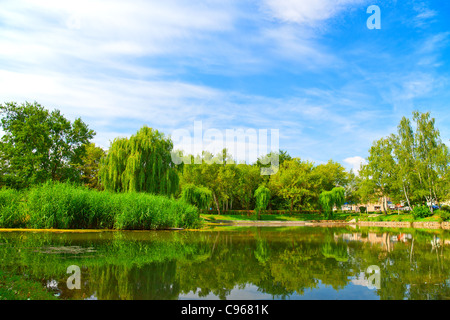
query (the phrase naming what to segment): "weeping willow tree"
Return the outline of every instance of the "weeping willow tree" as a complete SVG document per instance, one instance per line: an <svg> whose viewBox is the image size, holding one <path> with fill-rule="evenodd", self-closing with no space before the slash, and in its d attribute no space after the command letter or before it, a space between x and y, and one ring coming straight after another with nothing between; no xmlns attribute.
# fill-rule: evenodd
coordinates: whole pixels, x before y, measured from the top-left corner
<svg viewBox="0 0 450 320"><path fill-rule="evenodd" d="M158 131L148 127L144 126L134 135L129 138L116 138L111 144L107 156L102 159L100 171L100 179L106 190L117 192L146 192L155 194L172 195L177 191L179 183L179 178L176 165L172 162L171 155L173 144L171 140Z"/></svg>
<svg viewBox="0 0 450 320"><path fill-rule="evenodd" d="M333 209L335 205L338 209L340 207L344 204L345 198L345 189L341 187L335 187L337 188L334 188L330 191L325 191L320 194L319 198L319 202L322 208L326 214L327 218L328 219L332 217Z"/></svg>
<svg viewBox="0 0 450 320"><path fill-rule="evenodd" d="M184 201L190 204L194 205L198 208L202 210L207 210L211 204L212 198L212 191L205 187L201 186L196 186L193 184L187 184L182 187L181 198Z"/></svg>
<svg viewBox="0 0 450 320"><path fill-rule="evenodd" d="M269 203L270 199L270 191L266 186L262 185L256 189L254 195L256 199L256 205L255 209L257 213L257 217L259 221L260 218L260 214L261 210L265 210L267 207Z"/></svg>

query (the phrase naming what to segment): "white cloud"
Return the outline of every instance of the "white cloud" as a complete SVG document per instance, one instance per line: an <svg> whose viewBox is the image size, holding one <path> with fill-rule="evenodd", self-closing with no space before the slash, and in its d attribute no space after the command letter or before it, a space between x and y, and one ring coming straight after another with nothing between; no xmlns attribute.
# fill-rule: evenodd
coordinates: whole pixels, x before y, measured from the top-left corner
<svg viewBox="0 0 450 320"><path fill-rule="evenodd" d="M263 10L270 14L275 18L285 22L293 22L293 23L310 25L314 26L318 23L331 18L345 9L350 5L360 4L364 1L360 0L313 0L315 1L307 0L264 0Z"/></svg>
<svg viewBox="0 0 450 320"><path fill-rule="evenodd" d="M36 1L26 0L3 1L0 19L7 28L0 29L0 60L8 61L8 65L15 63L19 65L28 64L33 66L42 65L54 69L63 67L68 68L67 62L76 59L77 64L84 62L96 63L97 67L106 63L110 65L119 61L124 65L129 64L124 60L118 60L121 56L138 57L160 55L177 55L182 54L194 56L203 52L212 33L233 30L233 2L210 1L195 3L176 0L158 1L149 1L137 0L130 2L114 0L106 2L97 0L62 1L48 0Z"/></svg>
<svg viewBox="0 0 450 320"><path fill-rule="evenodd" d="M363 158L359 156L353 156L355 157L350 157L343 160L353 171L356 174L358 174L361 168L361 166L367 164L367 161Z"/></svg>
<svg viewBox="0 0 450 320"><path fill-rule="evenodd" d="M412 19L416 27L427 27L433 22L433 18L435 18L438 14L438 12L434 10L428 8L428 3L426 2L418 2L420 3L415 3L413 7L413 10L417 12L418 14Z"/></svg>
<svg viewBox="0 0 450 320"><path fill-rule="evenodd" d="M224 95L221 91L206 87L187 83L172 81L149 81L128 79L116 77L105 77L94 79L89 79L56 73L40 74L34 74L4 71L0 70L0 87L2 91L0 95L1 102L14 101L21 103L27 101L31 102L36 101L50 109L59 109L69 118L81 117L95 130L99 132L99 138L104 142L115 137L108 136L108 132L120 130L125 133L133 133L144 124L165 130L179 126L189 119L199 117L211 117L216 116L218 122L220 119L207 101L221 101Z"/></svg>

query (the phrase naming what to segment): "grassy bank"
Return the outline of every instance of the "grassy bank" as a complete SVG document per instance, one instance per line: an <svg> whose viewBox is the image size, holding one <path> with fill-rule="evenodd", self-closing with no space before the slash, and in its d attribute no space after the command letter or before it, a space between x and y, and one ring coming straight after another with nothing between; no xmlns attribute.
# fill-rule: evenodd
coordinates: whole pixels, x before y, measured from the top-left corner
<svg viewBox="0 0 450 320"><path fill-rule="evenodd" d="M327 220L325 214L260 214L260 221L318 221ZM237 215L239 214L228 215L206 214L202 214L201 217L208 221L256 221L257 219L256 213L249 215L245 214ZM339 220L344 221L352 219L360 216L359 214L339 213L333 214L332 220Z"/></svg>
<svg viewBox="0 0 450 320"><path fill-rule="evenodd" d="M437 211L434 215L424 218L417 218L409 213L405 214L391 213L386 215L382 214L365 214L353 213L335 212L330 220L337 221L349 221L354 219L358 221L377 221L408 222L441 222L447 220L442 218L441 212ZM323 221L327 220L325 215L321 214L261 214L260 219L262 221ZM246 215L248 214L219 215L215 214L201 214L201 217L207 221L213 222L216 221L256 221L257 219L255 214Z"/></svg>
<svg viewBox="0 0 450 320"><path fill-rule="evenodd" d="M380 214L376 216L367 215L363 215L357 220L362 221L377 221L381 222L383 221L402 222L440 222L444 221L441 216L439 212L437 212L433 215L428 217L420 218L414 217L414 214L403 214L393 213L385 215L384 214Z"/></svg>
<svg viewBox="0 0 450 320"><path fill-rule="evenodd" d="M62 229L109 229L132 230L150 230L170 228L195 228L201 226L198 211L195 207L179 201L162 196L142 193L116 193L96 191L66 183L48 183L23 191L4 189L0 189L0 228Z"/></svg>

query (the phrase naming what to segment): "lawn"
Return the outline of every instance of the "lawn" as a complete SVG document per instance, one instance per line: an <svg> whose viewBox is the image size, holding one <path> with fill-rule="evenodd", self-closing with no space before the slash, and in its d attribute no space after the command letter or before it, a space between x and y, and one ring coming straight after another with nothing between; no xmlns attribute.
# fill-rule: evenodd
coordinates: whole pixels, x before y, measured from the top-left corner
<svg viewBox="0 0 450 320"><path fill-rule="evenodd" d="M377 217L366 215L362 215L359 219L359 221L386 221L407 222L442 222L441 218L437 213L432 216L424 218L417 218L416 220L412 214L404 214L392 213L390 214L385 215L383 214L375 216Z"/></svg>
<svg viewBox="0 0 450 320"><path fill-rule="evenodd" d="M412 214L407 213L399 215L397 212L393 212L386 215L382 214L369 214L349 213L339 212L334 214L331 220L348 221L355 219L358 221L374 221L417 222L441 222L442 220L438 214L425 218L421 218L415 219ZM260 219L262 221L316 221L327 220L324 214L320 214L261 214ZM256 214L248 215L245 214L241 215L228 215L206 214L201 214L201 216L206 222L233 221L256 221Z"/></svg>
<svg viewBox="0 0 450 320"><path fill-rule="evenodd" d="M293 215L285 214L261 214L260 221L313 221L326 220L325 215L321 214L291 214ZM244 214L242 215L227 215L207 214L203 214L200 216L208 222L209 221L256 221L257 219L255 214L249 215ZM343 220L341 221L350 220L361 215L352 213L334 213L332 220Z"/></svg>

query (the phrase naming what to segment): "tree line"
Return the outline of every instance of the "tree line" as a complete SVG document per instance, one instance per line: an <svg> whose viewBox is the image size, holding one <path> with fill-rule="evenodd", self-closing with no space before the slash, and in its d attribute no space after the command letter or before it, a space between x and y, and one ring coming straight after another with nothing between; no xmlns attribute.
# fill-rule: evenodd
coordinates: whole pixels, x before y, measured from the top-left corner
<svg viewBox="0 0 450 320"><path fill-rule="evenodd" d="M0 186L21 189L51 180L81 184L93 189L121 192L144 192L182 199L204 210L210 209L219 213L225 210L279 210L302 211L320 210L329 214L345 202L362 204L382 199L387 212L387 198L397 202L404 201L411 207L425 203L431 206L449 199L450 189L448 164L450 158L449 149L442 141L434 120L429 113L414 112L412 123L406 116L400 122L397 133L373 142L366 165L362 166L359 175L347 170L340 164L332 160L320 165L294 157L282 150L278 151L279 169L276 174L268 176L261 175L260 170L266 163L262 157L250 164L237 162L226 149L215 156L206 150L200 155L183 155L192 164L175 164L172 160L173 144L170 138L157 130L144 126L129 138L119 137L113 140L107 152L92 142L95 132L79 118L72 122L66 119L58 110L50 111L36 102L19 104L11 102L0 105L2 135L0 142Z"/></svg>

